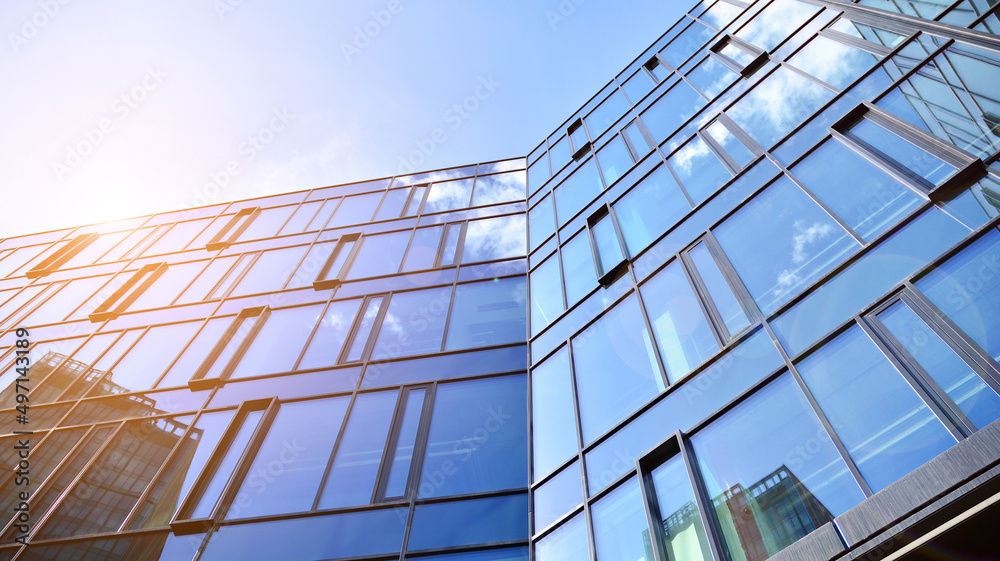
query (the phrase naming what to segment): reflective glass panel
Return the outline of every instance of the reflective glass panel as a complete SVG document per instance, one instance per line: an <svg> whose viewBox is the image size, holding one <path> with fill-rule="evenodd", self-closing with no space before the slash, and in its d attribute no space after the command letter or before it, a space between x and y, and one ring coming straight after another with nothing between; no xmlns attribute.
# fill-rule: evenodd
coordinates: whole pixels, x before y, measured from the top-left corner
<svg viewBox="0 0 1000 561"><path fill-rule="evenodd" d="M398 270L411 235L411 231L408 230L386 234L367 236L362 239L362 244L345 278L347 280L395 274Z"/></svg>
<svg viewBox="0 0 1000 561"><path fill-rule="evenodd" d="M590 158L575 171L564 181L555 188L554 195L559 224L564 225L584 208L596 197L601 194L604 188L599 175L595 158Z"/></svg>
<svg viewBox="0 0 1000 561"><path fill-rule="evenodd" d="M527 331L526 280L523 276L482 282L457 285L455 292L445 350L455 350L476 347L484 347L516 342L525 340Z"/></svg>
<svg viewBox="0 0 1000 561"><path fill-rule="evenodd" d="M545 261L530 273L531 299L531 331L534 335L553 321L564 309L562 291L562 280L559 265L558 255L553 255Z"/></svg>
<svg viewBox="0 0 1000 561"><path fill-rule="evenodd" d="M345 361L350 362L361 360L384 297L378 296L368 300L362 317L350 348L344 359Z"/></svg>
<svg viewBox="0 0 1000 561"><path fill-rule="evenodd" d="M620 136L616 136L601 148L597 155L606 184L611 185L627 171L633 164L632 157Z"/></svg>
<svg viewBox="0 0 1000 561"><path fill-rule="evenodd" d="M229 295L231 297L249 294L280 290L288 279L294 272L307 250L308 246L302 246L263 252L250 269L239 282Z"/></svg>
<svg viewBox="0 0 1000 561"><path fill-rule="evenodd" d="M733 176L701 138L696 136L688 142L667 160L696 206L706 199Z"/></svg>
<svg viewBox="0 0 1000 561"><path fill-rule="evenodd" d="M202 474L211 478L199 494L196 505L186 518L192 519L205 518L210 516L219 498L227 485L263 415L263 411L258 410L249 412L243 419L221 460L211 474Z"/></svg>
<svg viewBox="0 0 1000 561"><path fill-rule="evenodd" d="M535 249L555 232L555 220L553 210L553 197L547 194L540 202L529 211L528 216L528 225L531 243L531 250Z"/></svg>
<svg viewBox="0 0 1000 561"><path fill-rule="evenodd" d="M541 486L535 489L533 496L534 505L533 509L535 532L539 532L581 504L583 500L580 465L578 460L574 462Z"/></svg>
<svg viewBox="0 0 1000 561"><path fill-rule="evenodd" d="M667 561L708 561L712 558L701 514L698 508L685 465L681 456L677 455L652 471L652 479L665 540Z"/></svg>
<svg viewBox="0 0 1000 561"><path fill-rule="evenodd" d="M598 281L590 241L585 229L567 242L562 248L561 254L563 267L565 274L564 279L568 306L572 306L598 285Z"/></svg>
<svg viewBox="0 0 1000 561"><path fill-rule="evenodd" d="M587 533L585 513L580 513L534 544L535 560L540 561L577 561L590 558L590 551Z"/></svg>
<svg viewBox="0 0 1000 561"><path fill-rule="evenodd" d="M706 100L685 82L680 82L674 86L665 94L657 100L640 116L655 141L661 142L673 134L679 126L707 104Z"/></svg>
<svg viewBox="0 0 1000 561"><path fill-rule="evenodd" d="M576 430L576 418L571 377L568 348L564 347L532 370L532 433L534 480L539 480L577 452Z"/></svg>
<svg viewBox="0 0 1000 561"><path fill-rule="evenodd" d="M521 214L487 219L470 221L467 226L464 247L462 254L462 264L521 256L526 254L525 216Z"/></svg>
<svg viewBox="0 0 1000 561"><path fill-rule="evenodd" d="M520 201L526 200L526 179L524 170L511 172L484 176L480 176L476 179L475 188L472 200L472 206L478 206Z"/></svg>
<svg viewBox="0 0 1000 561"><path fill-rule="evenodd" d="M414 389L407 392L405 408L403 410L395 448L389 467L388 479L384 493L384 497L399 497L405 494L418 430L424 405L426 390L422 389Z"/></svg>
<svg viewBox="0 0 1000 561"><path fill-rule="evenodd" d="M654 240L672 226L691 209L691 205L679 188L667 166L662 165L641 181L628 193L613 205L629 255L637 255Z"/></svg>
<svg viewBox="0 0 1000 561"><path fill-rule="evenodd" d="M823 36L816 36L802 49L789 59L789 63L839 89L844 89L868 69L879 61L879 57L867 52Z"/></svg>
<svg viewBox="0 0 1000 561"><path fill-rule="evenodd" d="M591 137L596 140L616 121L629 109L628 103L623 95L616 90L586 117L586 121Z"/></svg>
<svg viewBox="0 0 1000 561"><path fill-rule="evenodd" d="M423 209L424 214L465 208L469 206L472 194L474 178L439 182L432 184L428 197Z"/></svg>
<svg viewBox="0 0 1000 561"><path fill-rule="evenodd" d="M735 35L765 51L769 51L775 47L782 41L789 37L789 32L801 26L811 16L823 8L791 0L776 0L756 16Z"/></svg>
<svg viewBox="0 0 1000 561"><path fill-rule="evenodd" d="M272 312L229 377L233 379L288 371L292 370L301 350L324 310L322 304L304 307L280 309Z"/></svg>
<svg viewBox="0 0 1000 561"><path fill-rule="evenodd" d="M703 242L691 249L689 255L697 270L701 280L704 284L730 335L734 335L750 323L744 311L707 247Z"/></svg>
<svg viewBox="0 0 1000 561"><path fill-rule="evenodd" d="M874 147L900 164L906 169L914 172L926 179L933 185L939 185L954 173L955 168L933 155L885 129L881 126L868 119L862 119L850 129L850 136L857 138Z"/></svg>
<svg viewBox="0 0 1000 561"><path fill-rule="evenodd" d="M371 355L372 359L392 358L440 351L448 307L452 291L450 287L394 294L389 304Z"/></svg>
<svg viewBox="0 0 1000 561"><path fill-rule="evenodd" d="M526 494L502 496L419 505L414 508L412 527L410 531L407 550L412 551L424 549L464 546L484 543L523 540L528 538L528 507Z"/></svg>
<svg viewBox="0 0 1000 561"><path fill-rule="evenodd" d="M597 557L602 561L653 561L653 556L649 540L649 531L645 515L644 504L641 496L637 479L633 477L593 504L591 509L594 529Z"/></svg>
<svg viewBox="0 0 1000 561"><path fill-rule="evenodd" d="M416 230L408 248L402 268L403 272L413 271L433 268L434 266L444 227L440 225L428 228L421 228Z"/></svg>
<svg viewBox="0 0 1000 561"><path fill-rule="evenodd" d="M335 364L360 306L361 300L349 300L332 302L323 317L297 369L306 369L330 366Z"/></svg>
<svg viewBox="0 0 1000 561"><path fill-rule="evenodd" d="M345 197L337 208L330 220L327 224L325 228L334 228L353 224L366 223L370 221L383 196L383 192L376 192L367 194Z"/></svg>
<svg viewBox="0 0 1000 561"><path fill-rule="evenodd" d="M407 200L410 193L410 189L394 189L387 192L374 218L375 221L395 219L399 217Z"/></svg>
<svg viewBox="0 0 1000 561"><path fill-rule="evenodd" d="M613 221L610 215L606 215L590 228L592 238L595 246L595 252L599 258L601 273L605 274L609 272L625 258L619 241L617 235Z"/></svg>
<svg viewBox="0 0 1000 561"><path fill-rule="evenodd" d="M764 148L769 148L833 97L833 92L797 73L784 67L778 67L774 72L754 87L754 89L727 111L728 115ZM785 1L805 6L793 0Z"/></svg>

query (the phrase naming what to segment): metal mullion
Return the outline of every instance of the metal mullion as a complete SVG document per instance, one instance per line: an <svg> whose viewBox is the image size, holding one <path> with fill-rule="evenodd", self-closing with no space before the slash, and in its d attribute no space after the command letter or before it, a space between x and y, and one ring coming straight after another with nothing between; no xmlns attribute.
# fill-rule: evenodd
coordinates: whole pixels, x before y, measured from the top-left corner
<svg viewBox="0 0 1000 561"><path fill-rule="evenodd" d="M579 394L577 380L575 373L575 359L572 349L572 338L568 338L563 346L566 350L569 364L569 373L573 406L573 411L576 428L576 432L578 448L576 461L579 462L581 473L581 482L583 503L586 504L590 494L584 450L585 446L582 425L582 417L580 413L579 400L578 398ZM553 471L546 477L551 478L564 467ZM566 466L570 465L573 461L570 461ZM532 437L532 447L534 443Z"/></svg>
<svg viewBox="0 0 1000 561"><path fill-rule="evenodd" d="M915 393L922 402L942 424L952 437L957 441L963 440L966 436L955 422L951 412L939 403L937 392L932 390L926 385L926 381L916 377L895 354L893 350L883 337L880 327L866 316L859 315L854 317L851 321L856 323L876 346L880 352L891 364L904 381Z"/></svg>
<svg viewBox="0 0 1000 561"><path fill-rule="evenodd" d="M29 535L28 541L37 534L54 515L54 514L73 492L79 483L95 464L121 432L125 424L131 421L116 421L117 425L108 436L108 437L96 450L80 471L74 476L63 491L56 497L42 516L34 523ZM69 467L63 463L71 459L72 453L67 455L57 468L50 474L50 478L56 474L57 469L62 476L62 469ZM80 445L91 434L96 434L100 427L95 426L92 431L81 440ZM16 518L15 516L0 534L7 532ZM37 490L34 495L38 495Z"/></svg>
<svg viewBox="0 0 1000 561"><path fill-rule="evenodd" d="M862 247L867 246L867 241L861 236L845 221L836 213L819 197L815 194L788 170L783 170L784 176L790 180L798 188L816 204L833 220L841 227Z"/></svg>
<svg viewBox="0 0 1000 561"><path fill-rule="evenodd" d="M291 269L287 279L284 282L279 290L285 290L288 285L295 276L298 270L309 256L312 249L318 245L315 239L308 244L300 259L296 262L295 266ZM292 246L292 248L297 247L302 247L300 246Z"/></svg>
<svg viewBox="0 0 1000 561"><path fill-rule="evenodd" d="M349 403L335 439L325 468L318 486L314 500L309 511L316 511L332 470L333 464L337 455L341 443L346 432L347 426L353 414L355 405L359 394L356 390L350 397Z"/></svg>
<svg viewBox="0 0 1000 561"><path fill-rule="evenodd" d="M373 299L381 297L380 308L385 301L388 294L383 293L363 297L356 317L346 337L340 353L339 353L335 364L339 365L347 362L347 356L350 352L350 348L357 337L364 320L364 317Z"/></svg>
<svg viewBox="0 0 1000 561"><path fill-rule="evenodd" d="M895 303L902 301L898 294L864 316L878 337L897 359L904 370L910 373L941 406L940 408L950 421L949 425L954 424L959 432L958 440L962 440L978 430L975 425L916 359L879 319L877 315Z"/></svg>
<svg viewBox="0 0 1000 561"><path fill-rule="evenodd" d="M902 297L906 303L935 333L939 335L954 352L976 372L991 389L1000 395L1000 382L996 378L1000 372L1000 368L992 357L971 340L961 329L941 313L937 311L937 308L924 297L918 297L916 289L907 283L907 289L903 292Z"/></svg>
<svg viewBox="0 0 1000 561"><path fill-rule="evenodd" d="M824 81L804 71L799 69L786 60L779 62L779 67L783 68L801 76L814 83L821 86L829 91L834 93L834 95L842 93L844 90L839 89ZM822 109L809 115L810 118L821 113Z"/></svg>
<svg viewBox="0 0 1000 561"><path fill-rule="evenodd" d="M763 321L764 317L758 306L729 260L725 252L714 236L713 232L709 229L701 239L719 269L733 294L737 299L752 326Z"/></svg>
<svg viewBox="0 0 1000 561"><path fill-rule="evenodd" d="M234 470L229 476L209 516L216 525L225 517L245 479L251 465L256 456L276 417L280 406L277 397L271 399L269 404L262 411L262 415L251 436L237 462ZM232 443L227 446L227 453L231 449ZM218 475L217 466L212 476Z"/></svg>
<svg viewBox="0 0 1000 561"><path fill-rule="evenodd" d="M406 387L397 389L397 399L386 440L383 446L383 451L376 474L369 504L374 504L384 500L385 489L392 464L392 456L398 444L399 434L402 427L403 419L408 402L411 388Z"/></svg>
<svg viewBox="0 0 1000 561"><path fill-rule="evenodd" d="M445 317L445 322L442 334L441 344L438 352L444 352L447 344L448 336L450 331L452 314L454 308L457 292L458 269L456 266L455 275L452 280L451 289L451 293L448 306Z"/></svg>
<svg viewBox="0 0 1000 561"><path fill-rule="evenodd" d="M293 371L298 369L298 367L309 348L311 343L315 337L324 318L332 303L332 299L329 299L324 305L323 310L308 336L305 338L303 346L295 360L291 369Z"/></svg>
<svg viewBox="0 0 1000 561"><path fill-rule="evenodd" d="M420 478L429 438L430 430L438 383L434 382L419 387L425 388L420 420L412 454L404 496L411 498L411 505L418 495Z"/></svg>
<svg viewBox="0 0 1000 561"><path fill-rule="evenodd" d="M888 57L892 49L884 45L877 44L870 41L847 34L827 27L818 31L817 35L858 49L883 58Z"/></svg>
<svg viewBox="0 0 1000 561"><path fill-rule="evenodd" d="M377 216L388 195L391 191L388 186L382 191L383 196L380 200L373 213L370 221L373 221L375 216Z"/></svg>
<svg viewBox="0 0 1000 561"><path fill-rule="evenodd" d="M95 365L106 355L107 355L122 338L128 330L122 330L118 335L108 346L94 361L94 365L87 365L87 369L83 371L80 375L48 403L57 403L72 390L76 388L78 384L83 383L83 378L89 371L96 371ZM113 364L120 362L131 348L133 348L150 328L144 328L143 334L133 342ZM95 336L99 334L95 332L79 347L81 348ZM82 399L86 395L82 395L77 398L67 398L67 401ZM105 375L112 370L110 366L101 377L102 379ZM50 374L50 376L54 374L59 367L57 366ZM41 385L45 380L36 384L36 387ZM61 366L65 363L65 360L58 365ZM66 360L73 360L69 356ZM89 388L85 388L89 394ZM100 380L95 380L95 383Z"/></svg>
<svg viewBox="0 0 1000 561"><path fill-rule="evenodd" d="M374 348L377 337L385 317L393 295L396 293L390 292L384 296L379 308L378 312L375 317L371 326L371 330L367 335L367 339L366 344L362 352L359 362L367 363Z"/></svg>
<svg viewBox="0 0 1000 561"><path fill-rule="evenodd" d="M679 254L677 260L680 264L682 272L686 274L688 282L694 293L702 312L709 323L717 344L720 349L725 347L731 336L707 289L707 288L690 258L687 249Z"/></svg>
<svg viewBox="0 0 1000 561"><path fill-rule="evenodd" d="M727 550L721 530L718 525L716 513L712 506L712 500L709 496L700 472L696 467L696 458L690 440L679 430L677 436L680 455L688 476L688 481L691 486L695 499L696 507L702 515L702 526L705 532L711 555L714 561L724 561L728 559Z"/></svg>
<svg viewBox="0 0 1000 561"><path fill-rule="evenodd" d="M641 292L638 287L637 280L631 262L628 265L628 273L631 278L634 291L646 331L652 344L657 352L653 353L656 360L662 386L664 387L656 393L661 393L671 385L660 347L652 327L652 323L649 319Z"/></svg>
<svg viewBox="0 0 1000 561"><path fill-rule="evenodd" d="M695 137L700 139L707 145L709 149L721 162L724 167L734 176L740 172L742 168L716 140L703 129L696 131Z"/></svg>
<svg viewBox="0 0 1000 561"><path fill-rule="evenodd" d="M931 192L935 190L937 186L932 184L920 175L901 165L895 160L868 143L861 140L841 133L831 128L828 133L836 140L866 161L873 165L907 187L912 191L925 199L929 199Z"/></svg>
<svg viewBox="0 0 1000 561"><path fill-rule="evenodd" d="M720 123L745 147L753 154L755 158L766 153L764 148L724 112L720 112L715 121ZM744 168L740 167L737 171L738 174Z"/></svg>
<svg viewBox="0 0 1000 561"><path fill-rule="evenodd" d="M651 474L643 468L640 457L635 460L636 474L640 490L641 499L644 505L644 512L650 534L651 547L653 554L653 561L672 561L666 558L664 538L660 516L660 509Z"/></svg>
<svg viewBox="0 0 1000 561"><path fill-rule="evenodd" d="M661 165L665 166L670 173L672 178L679 187L681 192L693 210L699 206L699 205L695 203L692 197L688 194L687 190L676 174L667 160L660 153L659 155L663 161ZM685 215L684 220L689 216ZM657 242L654 242L651 246Z"/></svg>

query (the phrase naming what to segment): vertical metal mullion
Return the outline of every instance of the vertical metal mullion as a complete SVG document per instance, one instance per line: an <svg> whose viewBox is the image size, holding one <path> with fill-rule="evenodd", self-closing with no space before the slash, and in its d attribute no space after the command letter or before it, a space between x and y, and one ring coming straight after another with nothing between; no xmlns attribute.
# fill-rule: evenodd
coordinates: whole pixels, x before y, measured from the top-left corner
<svg viewBox="0 0 1000 561"><path fill-rule="evenodd" d="M314 511L318 509L320 501L332 470L333 464L338 453L349 422L354 413L354 408L359 394L355 391L351 396L340 427L336 437L323 473L317 489L315 497L309 511Z"/></svg>
<svg viewBox="0 0 1000 561"><path fill-rule="evenodd" d="M691 442L680 432L678 439L681 457L687 472L689 482L693 492L697 509L702 513L702 524L710 550L711 555L714 561L725 561L729 558L726 554L728 548L724 541L721 529L718 524L716 513L712 505L712 499L708 495L700 473L696 466L696 459Z"/></svg>
<svg viewBox="0 0 1000 561"><path fill-rule="evenodd" d="M398 445L398 441L410 394L411 387L404 387L397 390L397 401L379 465L376 475L370 500L370 504L381 502L385 497L385 488L387 484L390 470L392 466L394 453Z"/></svg>
<svg viewBox="0 0 1000 561"><path fill-rule="evenodd" d="M382 304L377 314L372 323L371 330L368 335L368 339L359 361L367 363L373 350L389 306L394 293L390 293L383 297Z"/></svg>
<svg viewBox="0 0 1000 561"><path fill-rule="evenodd" d="M434 383L421 387L425 388L425 392L420 420L411 459L411 463L406 486L404 492L405 497L415 500L419 492L420 477L427 448L438 383Z"/></svg>
<svg viewBox="0 0 1000 561"><path fill-rule="evenodd" d="M336 364L341 364L345 362L350 351L350 348L354 343L358 335L366 313L370 305L372 299L382 297L382 303L385 303L386 298L386 294L376 294L364 297L359 308L358 314L349 331L346 337L340 353L337 358Z"/></svg>
<svg viewBox="0 0 1000 561"><path fill-rule="evenodd" d="M713 334L720 349L724 348L733 335L729 333L728 329L704 282L689 256L689 250L685 250L679 254L678 258L682 271L686 273L688 280L699 303L700 308L711 326Z"/></svg>

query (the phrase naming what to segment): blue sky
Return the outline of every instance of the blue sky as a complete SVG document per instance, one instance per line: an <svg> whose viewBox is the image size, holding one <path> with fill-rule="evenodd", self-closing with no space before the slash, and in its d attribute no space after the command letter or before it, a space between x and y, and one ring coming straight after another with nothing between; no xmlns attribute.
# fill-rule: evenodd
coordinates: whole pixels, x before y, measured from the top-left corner
<svg viewBox="0 0 1000 561"><path fill-rule="evenodd" d="M4 43L0 51L0 123L0 192L5 210L0 237L390 175L413 169L431 169L524 155L679 18L694 2L585 0L433 1L382 0L345 2L237 0L112 1L90 0L10 0L0 14Z"/></svg>

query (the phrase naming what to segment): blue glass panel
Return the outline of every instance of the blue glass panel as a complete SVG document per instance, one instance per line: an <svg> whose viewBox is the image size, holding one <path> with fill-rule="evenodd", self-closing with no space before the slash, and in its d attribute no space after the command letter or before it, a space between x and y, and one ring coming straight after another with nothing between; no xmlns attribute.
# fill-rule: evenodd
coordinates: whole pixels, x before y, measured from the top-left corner
<svg viewBox="0 0 1000 561"><path fill-rule="evenodd" d="M674 383L720 349L706 317L679 261L674 261L641 287L644 302L670 383Z"/></svg>
<svg viewBox="0 0 1000 561"><path fill-rule="evenodd" d="M850 129L850 135L859 139L874 147L896 161L904 168L916 173L934 185L940 185L955 172L955 168L942 160L867 119L863 119Z"/></svg>
<svg viewBox="0 0 1000 561"><path fill-rule="evenodd" d="M784 363L765 331L761 330L732 350L722 355L708 368L684 382L651 408L586 454L588 485L591 494L596 493L610 484L632 467L636 458L678 430L688 430L696 424Z"/></svg>
<svg viewBox="0 0 1000 561"><path fill-rule="evenodd" d="M407 392L406 404L402 414L398 436L390 466L384 496L388 498L393 497L399 497L405 495L415 443L424 405L426 390L422 389L414 389Z"/></svg>
<svg viewBox="0 0 1000 561"><path fill-rule="evenodd" d="M267 559L271 561L317 561L359 556L388 554L400 551L407 517L407 508L394 508L333 515L237 525L223 527L213 534L200 559L204 561L228 561L234 559ZM309 536L309 539L274 539L274 536Z"/></svg>
<svg viewBox="0 0 1000 561"><path fill-rule="evenodd" d="M598 281L590 241L585 229L571 239L563 246L561 254L563 267L565 274L564 278L568 305L572 306L598 285Z"/></svg>
<svg viewBox="0 0 1000 561"><path fill-rule="evenodd" d="M996 360L1000 360L1000 234L992 230L915 283L916 287L922 292L960 328Z"/></svg>
<svg viewBox="0 0 1000 561"><path fill-rule="evenodd" d="M614 205L615 210L629 254L635 256L688 212L691 206L677 185L667 166L661 165L637 185Z"/></svg>
<svg viewBox="0 0 1000 561"><path fill-rule="evenodd" d="M697 506L687 471L682 459L678 454L652 471L652 478L664 536L668 561L708 561L712 558L702 518Z"/></svg>
<svg viewBox="0 0 1000 561"><path fill-rule="evenodd" d="M969 234L968 229L937 208L932 207L887 239L771 322L772 327L787 351L794 356L885 293L898 283Z"/></svg>
<svg viewBox="0 0 1000 561"><path fill-rule="evenodd" d="M507 496L421 505L415 507L407 551L479 544L484 543L523 540L528 539L528 503L526 493Z"/></svg>
<svg viewBox="0 0 1000 561"><path fill-rule="evenodd" d="M526 277L513 277L483 282L458 285L455 291L445 350L452 350L499 345L525 341L527 330Z"/></svg>
<svg viewBox="0 0 1000 561"><path fill-rule="evenodd" d="M610 215L606 215L591 227L591 235L599 258L600 268L602 275L608 273L625 258L612 219Z"/></svg>
<svg viewBox="0 0 1000 561"><path fill-rule="evenodd" d="M572 345L584 442L589 443L652 398L664 388L651 341L640 311L636 297L631 295L573 339ZM606 398L610 395L617 396L613 401ZM616 376L609 376L608 372L615 372Z"/></svg>
<svg viewBox="0 0 1000 561"><path fill-rule="evenodd" d="M785 374L691 437L705 487L731 558L762 559L775 554L865 499L829 437L789 374Z"/></svg>
<svg viewBox="0 0 1000 561"><path fill-rule="evenodd" d="M533 511L535 533L541 531L558 519L571 511L583 502L582 479L579 461L574 461L572 464L534 491L533 497L534 507Z"/></svg>
<svg viewBox="0 0 1000 561"><path fill-rule="evenodd" d="M967 189L947 198L943 203L944 210L971 229L975 229L984 224L990 219L1000 214L1000 183L992 176L987 176Z"/></svg>
<svg viewBox="0 0 1000 561"><path fill-rule="evenodd" d="M564 348L533 369L532 374L532 420L533 470L535 482L540 479L577 452L577 442L575 436L577 432L568 349Z"/></svg>
<svg viewBox="0 0 1000 561"><path fill-rule="evenodd" d="M360 248L345 278L347 280L394 274L398 271L411 236L411 230L364 237Z"/></svg>
<svg viewBox="0 0 1000 561"><path fill-rule="evenodd" d="M720 122L715 122L704 130L729 154L740 167L747 165L754 158L754 154L725 126Z"/></svg>
<svg viewBox="0 0 1000 561"><path fill-rule="evenodd" d="M526 196L525 171L514 171L512 172L483 176L479 176L476 180L472 202L472 206L490 205L525 200Z"/></svg>
<svg viewBox="0 0 1000 561"><path fill-rule="evenodd" d="M653 555L649 543L649 531L637 478L633 477L593 504L591 508L597 556L601 561L653 561Z"/></svg>
<svg viewBox="0 0 1000 561"><path fill-rule="evenodd" d="M549 168L548 157L548 153L543 153L541 158L529 166L527 171L529 188L533 192L543 185L551 176Z"/></svg>
<svg viewBox="0 0 1000 561"><path fill-rule="evenodd" d="M728 110L727 114L765 148L769 148L833 97L834 93L803 76L783 67L779 68L755 86L753 90Z"/></svg>
<svg viewBox="0 0 1000 561"><path fill-rule="evenodd" d="M644 71L640 70L623 83L622 88L633 105L635 105L647 94L653 89L653 82Z"/></svg>
<svg viewBox="0 0 1000 561"><path fill-rule="evenodd" d="M869 241L899 221L920 204L922 199L902 184L837 141L829 139L792 169L793 173L814 193L863 238Z"/></svg>
<svg viewBox="0 0 1000 561"><path fill-rule="evenodd" d="M534 544L535 560L540 561L577 561L589 559L590 554L585 515L580 513Z"/></svg>
<svg viewBox="0 0 1000 561"><path fill-rule="evenodd" d="M715 35L716 31L698 22L694 22L686 29L663 50L660 54L672 65L677 68L708 41L708 39Z"/></svg>
<svg viewBox="0 0 1000 561"><path fill-rule="evenodd" d="M439 385L437 390L418 496L424 498L527 487L527 439L526 375L511 376Z"/></svg>
<svg viewBox="0 0 1000 561"><path fill-rule="evenodd" d="M451 287L440 288L394 294L382 323L371 357L375 359L384 358L392 358L440 351L442 338L452 291Z"/></svg>
<svg viewBox="0 0 1000 561"><path fill-rule="evenodd" d="M615 136L612 140L603 146L599 151L597 155L606 184L610 186L627 172L633 163L632 157L620 136Z"/></svg>
<svg viewBox="0 0 1000 561"><path fill-rule="evenodd" d="M299 364L298 369L318 368L335 364L360 306L361 299L331 302L324 315L306 351Z"/></svg>
<svg viewBox="0 0 1000 561"><path fill-rule="evenodd" d="M1000 398L939 336L902 301L899 301L877 315L879 319L916 360L956 403L959 407L978 427L982 428L1000 417Z"/></svg>
<svg viewBox="0 0 1000 561"><path fill-rule="evenodd" d="M410 189L395 189L387 192L374 218L375 221L395 219L399 217L410 193Z"/></svg>
<svg viewBox="0 0 1000 561"><path fill-rule="evenodd" d="M533 251L555 232L555 220L553 210L553 200L552 196L546 195L536 206L529 210L528 217L529 238L531 242L530 249Z"/></svg>
<svg viewBox="0 0 1000 561"><path fill-rule="evenodd" d="M696 136L689 141L667 160L696 206L707 198L733 176L702 139Z"/></svg>
<svg viewBox="0 0 1000 561"><path fill-rule="evenodd" d="M424 214L465 208L469 206L472 194L474 178L437 182L432 185L423 209Z"/></svg>
<svg viewBox="0 0 1000 561"><path fill-rule="evenodd" d="M562 291L562 280L559 265L558 255L552 255L530 273L531 301L531 331L532 335L536 334L549 324L564 311Z"/></svg>
<svg viewBox="0 0 1000 561"><path fill-rule="evenodd" d="M550 140L550 156L553 174L558 173L571 159L572 155L570 151L569 141L567 136L563 136L557 141Z"/></svg>
<svg viewBox="0 0 1000 561"><path fill-rule="evenodd" d="M528 561L528 547L512 547L514 548L493 549L467 552L438 555L419 557L419 561Z"/></svg>
<svg viewBox="0 0 1000 561"><path fill-rule="evenodd" d="M527 370L527 354L525 345L516 345L509 347L478 351L466 352L381 363L368 363L360 387L364 389L393 386L487 374L514 372Z"/></svg>
<svg viewBox="0 0 1000 561"><path fill-rule="evenodd" d="M724 90L737 79L740 75L728 67L712 57L708 57L697 66L689 72L688 77L692 84L708 97L713 98Z"/></svg>
<svg viewBox="0 0 1000 561"><path fill-rule="evenodd" d="M877 492L956 443L954 438L866 334L855 325L800 363L798 368L807 385L873 491Z"/></svg>
<svg viewBox="0 0 1000 561"><path fill-rule="evenodd" d="M678 127L706 105L707 101L685 82L680 82L672 87L669 91L653 103L640 117L655 140L661 142L673 134Z"/></svg>
<svg viewBox="0 0 1000 561"><path fill-rule="evenodd" d="M335 453L334 460L319 502L320 509L370 504L372 498L375 481L379 468L397 400L398 390L358 395L352 407L343 436Z"/></svg>
<svg viewBox="0 0 1000 561"><path fill-rule="evenodd" d="M504 259L526 255L526 227L524 214L509 216L504 216L481 220L470 221L467 226L461 262L465 264L481 261ZM451 263L443 257L441 263Z"/></svg>
<svg viewBox="0 0 1000 561"><path fill-rule="evenodd" d="M704 242L698 245L689 251L689 255L716 308L721 316L726 328L730 335L734 335L750 324L747 316Z"/></svg>
<svg viewBox="0 0 1000 561"><path fill-rule="evenodd" d="M603 101L585 118L591 137L596 140L616 121L629 109L629 105L624 96L616 90Z"/></svg>
<svg viewBox="0 0 1000 561"><path fill-rule="evenodd" d="M799 28L808 19L823 8L792 0L777 0L770 4L747 24L737 32L736 36L766 51L770 51L789 36L789 31Z"/></svg>
<svg viewBox="0 0 1000 561"><path fill-rule="evenodd" d="M823 36L816 36L804 47L788 60L791 64L839 89L845 88L867 70L879 61L880 57Z"/></svg>
<svg viewBox="0 0 1000 561"><path fill-rule="evenodd" d="M292 370L298 355L323 312L322 304L302 307L276 310L272 312L229 377L233 379Z"/></svg>
<svg viewBox="0 0 1000 561"><path fill-rule="evenodd" d="M378 192L361 195L345 197L337 208L329 222L327 223L326 228L333 228L353 224L365 223L369 222L377 207L380 203L383 196L383 192Z"/></svg>
<svg viewBox="0 0 1000 561"><path fill-rule="evenodd" d="M591 158L554 189L555 202L559 225L564 225L602 192L604 188L599 175L595 159Z"/></svg>

